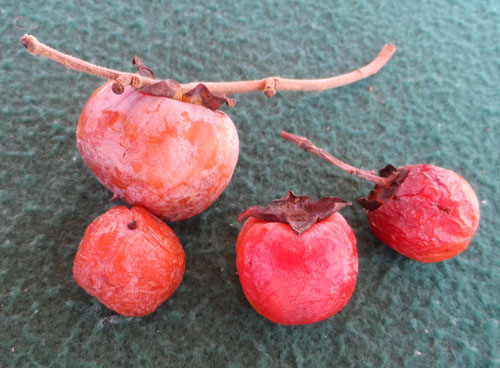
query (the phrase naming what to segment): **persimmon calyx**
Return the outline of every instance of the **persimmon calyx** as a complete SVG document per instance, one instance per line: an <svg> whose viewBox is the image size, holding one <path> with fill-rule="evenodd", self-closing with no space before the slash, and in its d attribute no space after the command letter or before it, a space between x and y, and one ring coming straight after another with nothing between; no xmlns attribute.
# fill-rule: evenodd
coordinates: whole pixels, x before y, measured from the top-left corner
<svg viewBox="0 0 500 368"><path fill-rule="evenodd" d="M217 110L224 103L231 107L237 102L233 99L223 96L219 96L212 94L208 88L203 84L199 84L194 88L186 93L184 93L180 84L174 80L163 80L153 84L137 89L140 92L157 96L170 98L189 103L206 107L212 110Z"/></svg>
<svg viewBox="0 0 500 368"><path fill-rule="evenodd" d="M323 197L315 201L307 196L297 196L290 190L285 197L271 201L268 206L254 206L247 209L240 214L238 218L239 222L248 217L254 217L263 221L276 222L288 224L297 235L299 235L307 230L316 223L327 218L336 212L347 206L352 204L338 197Z"/></svg>
<svg viewBox="0 0 500 368"><path fill-rule="evenodd" d="M394 197L398 189L408 175L408 171L405 167L397 168L389 164L379 170L379 177L391 178L390 185L388 186L375 185L375 188L365 197L358 198L358 203L367 211L371 211L375 210L387 201Z"/></svg>
<svg viewBox="0 0 500 368"><path fill-rule="evenodd" d="M182 85L174 80L169 79L156 82L142 87L136 88L137 91L151 95L175 99L179 101L185 102L206 107L212 110L217 110L224 103L231 107L235 104L236 100L223 96L219 96L212 93L205 85L201 83L197 85L192 89L185 93L183 91ZM143 63L139 57L135 56L131 62L137 67L137 74L154 80L154 72ZM133 79L129 81L118 78L113 85L113 92L119 94L123 93L125 85L130 84L134 87L134 83Z"/></svg>

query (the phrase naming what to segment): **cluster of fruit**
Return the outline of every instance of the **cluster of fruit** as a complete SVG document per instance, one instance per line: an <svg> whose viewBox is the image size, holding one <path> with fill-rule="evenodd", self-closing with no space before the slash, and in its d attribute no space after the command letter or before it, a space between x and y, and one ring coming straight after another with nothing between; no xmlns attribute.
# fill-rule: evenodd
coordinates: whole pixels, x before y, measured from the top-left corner
<svg viewBox="0 0 500 368"><path fill-rule="evenodd" d="M185 268L185 252L171 228L161 220L180 221L201 213L215 201L229 183L238 159L239 143L236 129L230 118L218 109L223 102L232 105L234 101L225 97L225 93L240 93L260 90L270 97L278 90L321 90L351 83L375 73L388 61L396 48L387 44L376 59L365 67L341 76L313 81L288 80L274 77L246 82L180 84L174 81L155 81L153 73L136 57L137 74L121 73L95 66L56 51L27 35L20 41L33 54L46 56L72 69L89 72L111 79L93 93L80 116L77 131L77 145L83 160L103 185L133 207L115 206L93 221L86 230L75 257L73 271L75 281L109 308L124 316L143 316L151 313L174 293L181 282ZM243 290L250 303L260 314L277 323L292 325L314 323L328 318L342 309L350 299L355 287L358 269L356 239L350 226L338 211L351 203L337 197L326 197L316 200L289 192L285 197L271 202L268 206L254 206L241 213L239 221L247 218L240 232L236 246L236 265ZM367 197L358 200L365 212L374 235L393 249L410 258L423 262L438 262L455 256L467 247L479 224L479 205L473 190L464 179L452 171L426 164L397 167L387 165L378 173L358 169L344 163L317 147L306 138L283 132L282 137L348 172L373 182L376 186Z"/></svg>

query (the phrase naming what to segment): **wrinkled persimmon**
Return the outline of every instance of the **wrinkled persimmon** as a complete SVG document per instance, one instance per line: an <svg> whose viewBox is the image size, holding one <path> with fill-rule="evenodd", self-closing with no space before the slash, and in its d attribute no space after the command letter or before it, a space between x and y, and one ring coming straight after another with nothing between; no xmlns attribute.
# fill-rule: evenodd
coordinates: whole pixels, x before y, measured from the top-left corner
<svg viewBox="0 0 500 368"><path fill-rule="evenodd" d="M409 258L422 262L428 263L444 261L461 253L467 248L479 225L480 217L480 209L478 200L471 186L463 177L451 170L428 164L407 165L397 168L389 164L379 171L379 176L375 172L356 168L343 162L319 148L306 138L282 131L281 137L295 144L300 148L317 156L351 174L375 183L375 187L366 198L359 198L358 201L365 210L371 230L377 238L396 251Z"/></svg>
<svg viewBox="0 0 500 368"><path fill-rule="evenodd" d="M151 313L172 295L181 283L185 269L185 254L180 242L170 227L142 207L133 207L129 209L124 206L115 206L94 220L87 228L79 246L73 265L73 273L76 283L110 309L124 316L144 316Z"/></svg>
<svg viewBox="0 0 500 368"><path fill-rule="evenodd" d="M365 209L371 230L376 237L391 248L411 259L426 263L437 262L452 258L465 250L468 246L479 225L480 216L479 203L473 190L467 181L453 171L432 165L424 164L403 166L409 173L399 186L394 196L375 209Z"/></svg>

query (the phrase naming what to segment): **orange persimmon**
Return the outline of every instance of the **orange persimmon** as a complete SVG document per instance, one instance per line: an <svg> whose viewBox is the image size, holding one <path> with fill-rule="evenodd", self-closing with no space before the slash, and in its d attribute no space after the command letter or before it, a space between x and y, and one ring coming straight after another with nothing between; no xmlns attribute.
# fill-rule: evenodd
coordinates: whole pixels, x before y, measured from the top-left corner
<svg viewBox="0 0 500 368"><path fill-rule="evenodd" d="M115 206L94 220L87 228L80 244L74 261L73 274L77 284L112 310L122 315L140 317L151 313L172 295L181 283L185 269L185 254L180 242L171 228L144 208L136 207L129 209L124 206Z"/></svg>
<svg viewBox="0 0 500 368"><path fill-rule="evenodd" d="M172 221L182 220L198 214L206 209L219 197L230 181L238 159L239 141L236 129L230 118L222 111L214 111L202 106L144 93L127 86L121 95L112 91L113 82L109 81L94 92L81 113L77 130L77 145L83 160L103 185L113 192L115 196L131 204L145 207L161 218Z"/></svg>

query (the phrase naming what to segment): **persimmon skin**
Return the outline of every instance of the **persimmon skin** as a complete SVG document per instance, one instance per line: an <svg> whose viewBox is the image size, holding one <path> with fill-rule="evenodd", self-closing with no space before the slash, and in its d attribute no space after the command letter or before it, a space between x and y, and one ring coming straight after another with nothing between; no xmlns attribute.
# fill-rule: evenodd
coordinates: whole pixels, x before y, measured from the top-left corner
<svg viewBox="0 0 500 368"><path fill-rule="evenodd" d="M227 186L232 176L238 159L239 143L236 129L230 118L222 112L168 98L149 95L137 91L127 86L123 94L117 95L112 90L112 82L108 81L91 95L81 114L77 130L77 145L83 160L100 182L118 197L132 205L145 207L161 218L171 221L183 220L201 213L215 201Z"/></svg>
<svg viewBox="0 0 500 368"><path fill-rule="evenodd" d="M255 310L266 318L276 323L287 325L299 325L315 323L331 317L345 306L354 292L358 269L358 260L355 236L351 228L340 213L335 213L329 217L313 225L310 229L297 236L288 224L268 222L251 217L243 225L236 244L236 266L244 294Z"/></svg>
<svg viewBox="0 0 500 368"><path fill-rule="evenodd" d="M462 252L466 249L479 225L480 213L478 199L468 182L455 172L439 167L427 164L419 164L405 166L408 170L408 175L397 190L395 196L373 211L367 211L369 225L374 235L385 244L405 256L418 261L428 263L442 261L453 257Z"/></svg>
<svg viewBox="0 0 500 368"><path fill-rule="evenodd" d="M150 314L172 295L181 283L185 269L185 254L180 242L171 228L148 211L140 206L129 209L124 206L115 206L94 220L87 228L78 249L73 266L73 275L76 283L110 309L124 316L140 317Z"/></svg>

